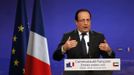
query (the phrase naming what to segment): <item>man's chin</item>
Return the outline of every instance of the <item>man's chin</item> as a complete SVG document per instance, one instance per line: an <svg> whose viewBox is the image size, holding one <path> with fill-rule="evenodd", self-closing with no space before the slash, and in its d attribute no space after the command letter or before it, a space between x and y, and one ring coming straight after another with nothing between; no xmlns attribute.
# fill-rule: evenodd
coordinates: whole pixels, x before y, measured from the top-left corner
<svg viewBox="0 0 134 75"><path fill-rule="evenodd" d="M82 29L84 30L80 30L80 32L89 32L91 30L87 29Z"/></svg>
<svg viewBox="0 0 134 75"><path fill-rule="evenodd" d="M83 30L83 32L89 32L89 30Z"/></svg>

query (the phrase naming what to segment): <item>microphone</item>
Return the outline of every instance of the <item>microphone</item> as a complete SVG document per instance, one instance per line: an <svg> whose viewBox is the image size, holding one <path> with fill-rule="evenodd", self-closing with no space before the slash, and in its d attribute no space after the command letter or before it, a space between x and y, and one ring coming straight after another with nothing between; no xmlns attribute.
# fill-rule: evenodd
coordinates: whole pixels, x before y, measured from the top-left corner
<svg viewBox="0 0 134 75"><path fill-rule="evenodd" d="M87 42L87 45L90 46L90 42Z"/></svg>

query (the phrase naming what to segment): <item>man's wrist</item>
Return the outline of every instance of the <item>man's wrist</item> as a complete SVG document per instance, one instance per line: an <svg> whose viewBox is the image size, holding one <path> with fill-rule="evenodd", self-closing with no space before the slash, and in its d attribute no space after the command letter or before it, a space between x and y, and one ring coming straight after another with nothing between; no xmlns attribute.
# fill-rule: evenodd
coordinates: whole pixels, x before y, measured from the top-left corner
<svg viewBox="0 0 134 75"><path fill-rule="evenodd" d="M63 46L61 46L61 50L63 54L66 53L66 52Z"/></svg>

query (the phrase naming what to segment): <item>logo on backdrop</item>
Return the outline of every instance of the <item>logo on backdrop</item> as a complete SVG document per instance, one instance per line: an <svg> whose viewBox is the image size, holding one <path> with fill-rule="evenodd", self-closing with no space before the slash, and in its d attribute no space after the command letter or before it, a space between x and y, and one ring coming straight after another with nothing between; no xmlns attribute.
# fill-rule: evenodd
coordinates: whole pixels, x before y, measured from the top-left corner
<svg viewBox="0 0 134 75"><path fill-rule="evenodd" d="M74 67L75 65L75 63L73 62L68 62L67 64L66 62L66 67L70 68L68 67Z"/></svg>

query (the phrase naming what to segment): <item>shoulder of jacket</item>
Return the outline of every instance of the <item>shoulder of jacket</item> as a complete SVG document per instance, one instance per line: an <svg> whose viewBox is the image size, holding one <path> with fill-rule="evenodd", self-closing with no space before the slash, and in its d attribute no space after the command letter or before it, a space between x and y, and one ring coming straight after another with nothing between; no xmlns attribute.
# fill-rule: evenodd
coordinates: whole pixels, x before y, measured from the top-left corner
<svg viewBox="0 0 134 75"><path fill-rule="evenodd" d="M94 31L91 31L91 34L102 35L103 35L103 33Z"/></svg>
<svg viewBox="0 0 134 75"><path fill-rule="evenodd" d="M69 35L75 33L77 33L77 30L73 30L69 32L65 32L64 35Z"/></svg>

